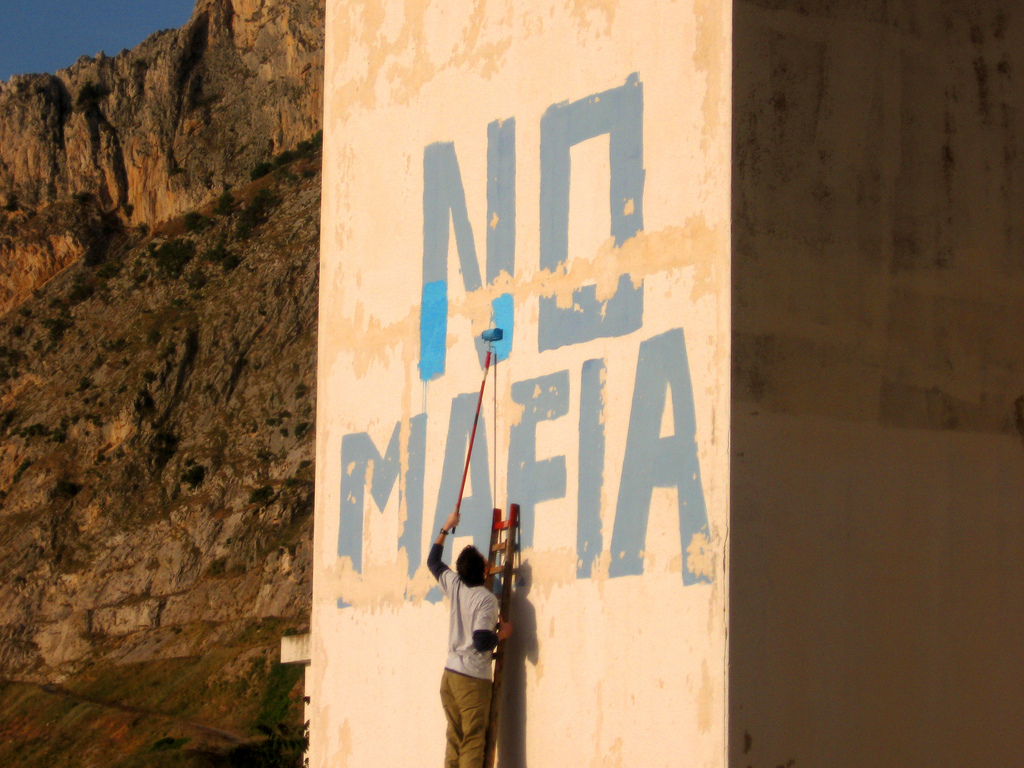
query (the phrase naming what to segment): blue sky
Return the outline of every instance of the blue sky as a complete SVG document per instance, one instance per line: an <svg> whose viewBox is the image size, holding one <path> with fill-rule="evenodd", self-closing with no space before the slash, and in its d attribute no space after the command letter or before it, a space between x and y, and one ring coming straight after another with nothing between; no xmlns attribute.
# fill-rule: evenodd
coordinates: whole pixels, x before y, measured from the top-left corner
<svg viewBox="0 0 1024 768"><path fill-rule="evenodd" d="M51 72L71 65L82 55L94 56L101 50L111 57L124 48L132 48L156 30L181 27L190 17L195 0L0 0L0 81L7 81L12 74Z"/></svg>

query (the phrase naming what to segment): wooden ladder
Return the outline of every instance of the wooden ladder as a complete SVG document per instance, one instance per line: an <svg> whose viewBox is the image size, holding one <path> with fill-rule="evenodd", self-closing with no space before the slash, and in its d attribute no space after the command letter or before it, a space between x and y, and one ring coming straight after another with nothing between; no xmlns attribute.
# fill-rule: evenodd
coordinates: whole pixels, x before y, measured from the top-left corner
<svg viewBox="0 0 1024 768"><path fill-rule="evenodd" d="M514 558L518 542L519 520L519 504L511 504L508 519L503 519L502 509L493 509L492 526L485 586L493 592L495 576L501 576L499 602L501 619L510 621ZM483 768L493 768L495 761L504 664L505 640L500 640L494 652L494 663L489 722L486 739Z"/></svg>

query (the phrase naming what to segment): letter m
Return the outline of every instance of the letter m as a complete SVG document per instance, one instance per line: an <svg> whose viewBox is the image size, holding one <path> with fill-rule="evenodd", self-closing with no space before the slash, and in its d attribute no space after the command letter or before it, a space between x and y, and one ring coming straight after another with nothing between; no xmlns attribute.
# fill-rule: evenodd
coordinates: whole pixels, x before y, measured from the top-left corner
<svg viewBox="0 0 1024 768"><path fill-rule="evenodd" d="M380 511L384 510L399 474L400 466L400 422L395 425L384 455L380 453L367 432L343 435L341 455L342 467L340 517L338 541L338 557L349 557L356 572L362 573L362 552L365 493L368 478L371 496Z"/></svg>

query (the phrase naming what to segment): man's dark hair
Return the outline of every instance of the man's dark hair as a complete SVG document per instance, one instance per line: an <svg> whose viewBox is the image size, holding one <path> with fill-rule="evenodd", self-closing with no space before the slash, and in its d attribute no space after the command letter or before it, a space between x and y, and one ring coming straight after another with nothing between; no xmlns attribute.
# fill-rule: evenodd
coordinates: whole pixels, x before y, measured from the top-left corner
<svg viewBox="0 0 1024 768"><path fill-rule="evenodd" d="M458 557L456 564L456 571L462 582L471 587L483 585L485 580L486 561L480 552L473 546L469 545L464 548Z"/></svg>

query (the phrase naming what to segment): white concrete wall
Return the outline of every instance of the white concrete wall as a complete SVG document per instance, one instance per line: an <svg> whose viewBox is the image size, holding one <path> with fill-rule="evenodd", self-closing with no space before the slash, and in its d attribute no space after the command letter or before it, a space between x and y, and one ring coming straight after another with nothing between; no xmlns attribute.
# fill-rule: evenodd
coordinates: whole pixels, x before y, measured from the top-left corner
<svg viewBox="0 0 1024 768"><path fill-rule="evenodd" d="M446 2L328 3L314 594L310 696L312 766L438 765L442 762L444 723L438 692L447 636L447 611L424 564L430 543L454 503L482 369L475 338L495 322L512 336L488 389L456 546L485 543L492 505L524 504L522 579L515 603L499 760L501 765L725 765L730 306L730 6L723 2Z"/></svg>

